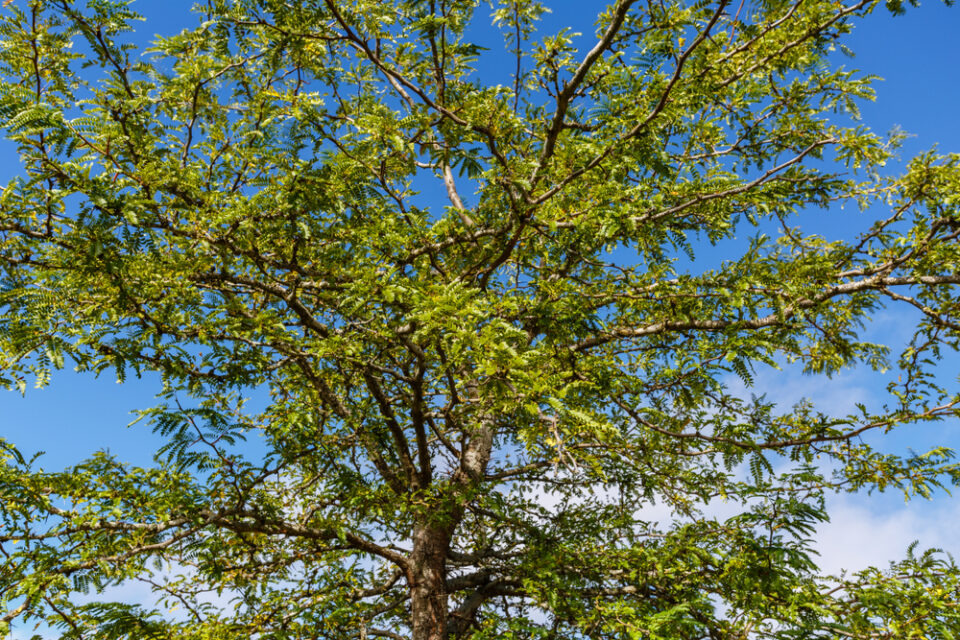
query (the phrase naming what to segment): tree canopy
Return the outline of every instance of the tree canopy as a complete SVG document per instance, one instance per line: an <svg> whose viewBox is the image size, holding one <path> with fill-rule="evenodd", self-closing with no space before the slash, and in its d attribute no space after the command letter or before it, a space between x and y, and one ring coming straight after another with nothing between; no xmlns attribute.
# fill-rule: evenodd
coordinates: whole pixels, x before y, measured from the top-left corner
<svg viewBox="0 0 960 640"><path fill-rule="evenodd" d="M958 394L936 373L939 360L958 349L960 155L923 154L896 177L883 170L900 138L878 136L856 122L857 103L872 98L871 79L836 64L846 33L878 7L876 0L618 0L605 8L582 2L584 34L544 29L545 6L534 0L205 0L183 31L137 46L138 16L125 0L26 0L5 3L0 24L0 112L6 137L18 147L23 170L0 194L0 383L22 391L68 366L91 375L160 376L157 400L141 417L167 439L151 467L130 466L103 452L72 468L52 472L0 440L0 621L26 628L39 621L66 638L301 639L391 638L694 639L956 638L960 630L960 574L951 557L915 549L889 568L831 577L818 568L812 537L834 492L894 488L922 496L960 476L948 448L894 455L861 436L958 416ZM853 366L891 372L886 401L837 416L808 401L788 408L752 393L754 378L792 366L823 379ZM889 309L910 309L913 336L896 348L867 339L866 322ZM802 222L810 209L824 209L858 230L837 239L814 234ZM117 602L109 586L150 584L156 602ZM716 515L719 502L735 506L735 516ZM651 505L673 515L653 519Z"/></svg>

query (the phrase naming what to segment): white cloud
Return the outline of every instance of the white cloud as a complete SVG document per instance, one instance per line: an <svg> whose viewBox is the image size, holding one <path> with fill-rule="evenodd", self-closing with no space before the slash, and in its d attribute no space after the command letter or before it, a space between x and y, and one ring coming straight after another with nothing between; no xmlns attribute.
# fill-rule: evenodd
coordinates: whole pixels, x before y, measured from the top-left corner
<svg viewBox="0 0 960 640"><path fill-rule="evenodd" d="M905 504L893 495L887 496L845 495L832 498L827 505L832 521L821 526L817 534L816 548L820 554L818 563L824 572L836 575L845 570L850 573L872 566L884 569L892 561L903 559L910 544L918 540L919 549L938 548L960 557L960 541L956 534L955 524L960 518L960 502L942 495L934 501L913 500Z"/></svg>
<svg viewBox="0 0 960 640"><path fill-rule="evenodd" d="M831 377L804 375L796 366L786 366L780 371L765 366L757 371L755 385L747 387L737 376L728 376L723 380L732 394L748 399L751 395L765 396L768 401L775 402L781 411L785 411L802 400L810 400L818 410L830 415L841 416L856 412L857 404L868 404L880 398L875 389L883 389L883 384L878 384L879 375L867 370L852 370L839 373Z"/></svg>

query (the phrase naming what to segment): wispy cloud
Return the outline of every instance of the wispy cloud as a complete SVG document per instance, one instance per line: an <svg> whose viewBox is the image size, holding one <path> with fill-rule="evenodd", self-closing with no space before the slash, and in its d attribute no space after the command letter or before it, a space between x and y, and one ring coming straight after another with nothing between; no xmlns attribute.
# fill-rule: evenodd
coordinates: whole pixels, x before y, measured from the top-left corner
<svg viewBox="0 0 960 640"><path fill-rule="evenodd" d="M917 540L920 549L939 548L960 558L960 539L957 535L955 525L960 518L960 501L944 496L934 501L913 500L905 503L894 496L845 496L834 497L829 504L830 521L819 528L816 544L820 556L818 564L825 573L837 575L842 571L854 572L870 566L885 568L889 562L903 559L910 544Z"/></svg>
<svg viewBox="0 0 960 640"><path fill-rule="evenodd" d="M832 521L819 527L815 546L820 555L818 563L824 573L838 574L842 571L853 572L872 566L884 568L892 561L903 559L908 546L916 540L921 548L940 548L960 557L960 538L955 533L955 524L960 518L960 502L940 491L931 502L920 499L904 502L901 494L844 494L830 497L827 509ZM841 416L857 412L856 405L878 406L885 398L884 376L864 368L845 371L830 378L804 375L797 367L786 367L781 371L769 370L757 376L755 385L748 387L738 378L732 376L725 380L731 392L747 397L751 394L764 396L785 411L803 399L811 401L817 409L831 415ZM940 424L901 428L899 433L871 435L871 442L885 451L904 453L909 447L921 450L934 445L958 445L956 424ZM909 319L902 314L881 314L871 329L872 338L882 342L909 338Z"/></svg>

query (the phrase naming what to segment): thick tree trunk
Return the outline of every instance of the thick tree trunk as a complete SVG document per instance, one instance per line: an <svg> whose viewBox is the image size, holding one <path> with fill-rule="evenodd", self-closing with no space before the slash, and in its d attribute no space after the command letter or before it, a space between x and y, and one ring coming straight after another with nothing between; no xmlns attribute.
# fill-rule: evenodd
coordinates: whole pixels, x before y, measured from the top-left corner
<svg viewBox="0 0 960 640"><path fill-rule="evenodd" d="M459 469L454 473L448 486L452 500L444 511L425 514L424 520L417 524L413 536L413 547L410 560L411 619L412 640L448 640L448 595L446 589L446 559L454 532L463 516L464 508L458 496L482 477L490 458L494 434L489 418L482 419L475 432L463 449Z"/></svg>
<svg viewBox="0 0 960 640"><path fill-rule="evenodd" d="M445 564L450 538L449 531L434 525L426 524L417 526L414 533L414 545L411 557L411 612L412 640L446 640L448 601L445 584Z"/></svg>

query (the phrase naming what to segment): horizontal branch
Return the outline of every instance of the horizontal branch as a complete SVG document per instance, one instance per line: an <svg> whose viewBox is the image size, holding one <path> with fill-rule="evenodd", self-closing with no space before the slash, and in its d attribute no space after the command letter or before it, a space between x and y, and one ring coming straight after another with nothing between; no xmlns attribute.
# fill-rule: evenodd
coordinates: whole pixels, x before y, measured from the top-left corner
<svg viewBox="0 0 960 640"><path fill-rule="evenodd" d="M620 340L685 331L698 331L713 332L731 329L742 330L754 330L783 325L799 311L812 308L832 298L870 290L881 290L893 286L930 285L960 285L960 274L929 276L914 276L890 277L879 274L872 277L831 287L813 298L801 300L787 306L779 313L773 313L751 320L701 320L663 321L639 327L620 327L581 341L569 347L572 351L579 352Z"/></svg>

